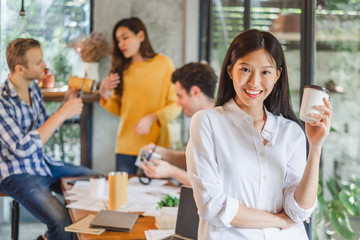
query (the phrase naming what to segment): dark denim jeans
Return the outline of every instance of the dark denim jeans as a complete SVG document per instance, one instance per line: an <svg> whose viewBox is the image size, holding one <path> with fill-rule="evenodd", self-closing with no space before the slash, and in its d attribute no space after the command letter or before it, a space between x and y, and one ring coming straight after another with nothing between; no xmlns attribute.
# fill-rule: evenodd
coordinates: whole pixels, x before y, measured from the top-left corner
<svg viewBox="0 0 360 240"><path fill-rule="evenodd" d="M116 154L116 171L121 171L126 172L129 174L136 174L137 170L137 165L136 167L135 163L137 156L121 154Z"/></svg>
<svg viewBox="0 0 360 240"><path fill-rule="evenodd" d="M83 167L65 163L65 166L54 166L48 165L54 177L46 176L40 176L25 174L13 175L5 178L0 184L0 191L12 197L27 209L28 211L42 222L47 225L48 231L48 240L71 240L71 233L65 232L64 227L72 223L67 208L52 194L52 190L61 194L60 183L60 177L83 176L94 174L94 172L90 169Z"/></svg>

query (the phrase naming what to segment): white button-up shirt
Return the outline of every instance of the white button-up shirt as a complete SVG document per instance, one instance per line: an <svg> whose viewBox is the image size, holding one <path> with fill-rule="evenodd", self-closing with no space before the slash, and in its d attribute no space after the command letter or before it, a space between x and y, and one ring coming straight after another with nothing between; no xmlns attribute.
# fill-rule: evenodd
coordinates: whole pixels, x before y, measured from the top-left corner
<svg viewBox="0 0 360 240"><path fill-rule="evenodd" d="M251 240L270 239L279 240L284 239L308 239L302 222L310 216L315 206L306 210L300 208L294 198L294 192L302 176L306 163L306 141L304 132L297 123L266 111L267 120L262 132L262 136L254 129L252 117L247 114L236 104L233 99L222 106L197 112L191 119L190 138L186 149L187 169L191 184L194 190L194 195L200 218L198 236L199 240L226 239L247 239ZM239 204L256 209L264 210L273 213L279 213L284 209L289 217L299 223L289 229L283 230L277 228L255 229L236 228L230 224L237 212ZM262 137L269 142L264 146Z"/></svg>

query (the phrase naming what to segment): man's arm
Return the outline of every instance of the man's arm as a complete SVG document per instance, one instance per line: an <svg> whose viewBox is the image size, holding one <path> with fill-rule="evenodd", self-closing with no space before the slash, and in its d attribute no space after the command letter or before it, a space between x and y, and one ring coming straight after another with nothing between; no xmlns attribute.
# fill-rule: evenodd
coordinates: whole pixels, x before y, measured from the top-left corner
<svg viewBox="0 0 360 240"><path fill-rule="evenodd" d="M38 131L43 145L47 142L52 135L61 124L66 120L77 115L81 114L81 113L83 106L82 99L80 98L75 98L73 99L67 100L59 109L57 112L55 112L52 116L48 118L42 126L37 129Z"/></svg>
<svg viewBox="0 0 360 240"><path fill-rule="evenodd" d="M188 177L186 171L168 163L168 162L161 160L155 159L151 159L150 161L145 164L141 164L140 166L144 171L144 172L148 177L153 178L171 178L175 179L180 182L180 183L185 185L190 186L189 178Z"/></svg>
<svg viewBox="0 0 360 240"><path fill-rule="evenodd" d="M185 151L179 150L180 151L173 150L159 146L157 146L153 143L151 143L143 147L146 150L150 152L152 152L154 148L155 150L155 152L159 154L161 156L162 160L166 161L169 163L182 169L186 169L186 162Z"/></svg>

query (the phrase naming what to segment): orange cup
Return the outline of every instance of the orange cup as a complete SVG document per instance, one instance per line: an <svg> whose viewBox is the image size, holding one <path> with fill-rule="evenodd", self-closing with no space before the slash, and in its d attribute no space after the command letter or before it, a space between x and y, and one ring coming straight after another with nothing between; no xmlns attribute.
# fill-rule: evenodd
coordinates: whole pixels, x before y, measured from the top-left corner
<svg viewBox="0 0 360 240"><path fill-rule="evenodd" d="M108 174L109 190L109 194L108 209L111 210L118 210L120 209L122 205L126 205L127 203L127 192L128 178L128 174L125 172L111 172Z"/></svg>

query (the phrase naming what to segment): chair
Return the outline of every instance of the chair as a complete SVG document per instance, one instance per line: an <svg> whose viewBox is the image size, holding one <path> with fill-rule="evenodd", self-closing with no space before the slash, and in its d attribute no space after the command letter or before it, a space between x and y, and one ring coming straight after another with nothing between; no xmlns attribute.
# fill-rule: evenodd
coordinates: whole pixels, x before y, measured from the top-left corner
<svg viewBox="0 0 360 240"><path fill-rule="evenodd" d="M12 205L12 214L11 231L11 240L18 240L19 232L19 203L15 200L13 200ZM8 195L6 195L0 192L0 197L8 197Z"/></svg>

